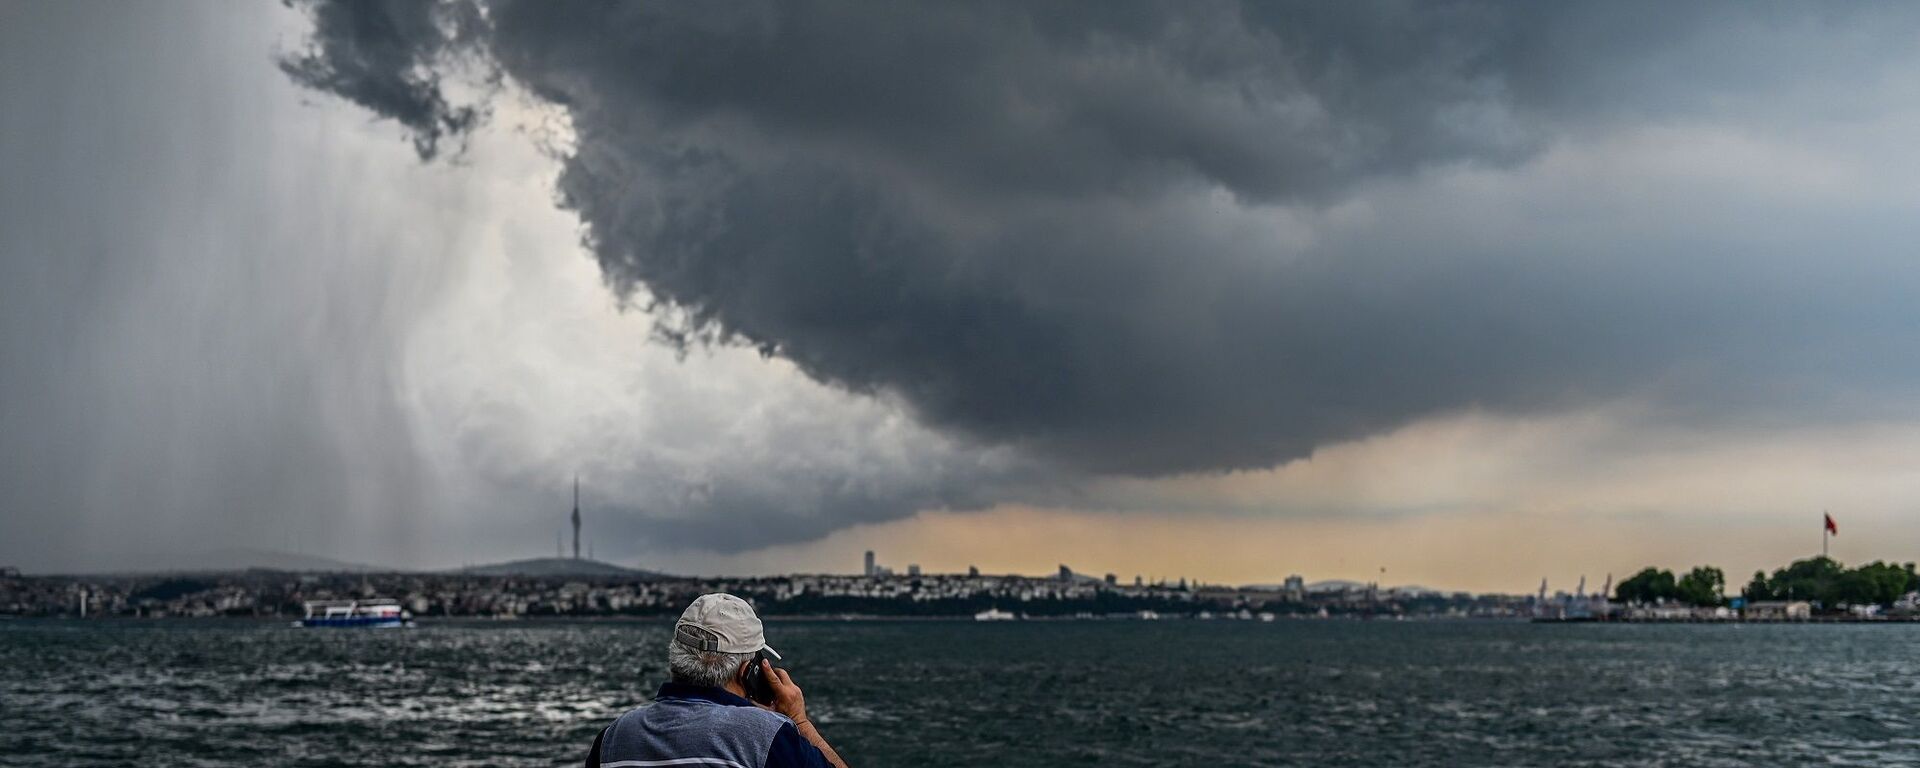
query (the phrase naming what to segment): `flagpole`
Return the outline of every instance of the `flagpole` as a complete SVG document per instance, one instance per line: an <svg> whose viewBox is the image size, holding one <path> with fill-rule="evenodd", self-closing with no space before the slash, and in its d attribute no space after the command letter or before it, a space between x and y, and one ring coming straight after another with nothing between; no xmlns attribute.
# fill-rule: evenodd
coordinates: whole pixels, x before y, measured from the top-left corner
<svg viewBox="0 0 1920 768"><path fill-rule="evenodd" d="M1826 522L1828 518L1829 513L1823 509L1822 532L1822 555L1823 559L1828 559L1828 540L1830 535L1829 528Z"/></svg>

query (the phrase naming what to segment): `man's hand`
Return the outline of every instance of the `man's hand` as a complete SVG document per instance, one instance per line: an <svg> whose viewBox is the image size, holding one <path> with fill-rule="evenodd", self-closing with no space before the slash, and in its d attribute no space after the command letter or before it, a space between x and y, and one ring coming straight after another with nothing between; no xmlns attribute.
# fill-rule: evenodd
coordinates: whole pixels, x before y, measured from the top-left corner
<svg viewBox="0 0 1920 768"><path fill-rule="evenodd" d="M803 691L793 680L786 670L774 667L764 658L758 661L762 666L766 681L772 693L772 702L761 706L783 715L797 723L807 720L806 715Z"/></svg>
<svg viewBox="0 0 1920 768"><path fill-rule="evenodd" d="M757 662L763 665L763 672L772 694L772 704L755 704L787 717L794 722L796 730L801 737L818 749L829 764L838 768L847 768L846 764L807 718L803 692L786 670L773 667L769 661L762 659Z"/></svg>

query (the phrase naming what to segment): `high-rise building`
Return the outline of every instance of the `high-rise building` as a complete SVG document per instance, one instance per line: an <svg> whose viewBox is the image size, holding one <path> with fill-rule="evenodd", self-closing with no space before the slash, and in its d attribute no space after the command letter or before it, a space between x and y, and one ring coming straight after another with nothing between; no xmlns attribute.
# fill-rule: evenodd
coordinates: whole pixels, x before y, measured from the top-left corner
<svg viewBox="0 0 1920 768"><path fill-rule="evenodd" d="M871 550L866 550L864 558L864 569L863 574L870 579L876 575L876 566L875 553Z"/></svg>
<svg viewBox="0 0 1920 768"><path fill-rule="evenodd" d="M979 570L977 566L969 565L967 574L969 578L978 578L980 574Z"/></svg>
<svg viewBox="0 0 1920 768"><path fill-rule="evenodd" d="M1069 582L1073 580L1073 572L1070 567L1064 564L1060 564L1058 571L1058 579L1063 582Z"/></svg>
<svg viewBox="0 0 1920 768"><path fill-rule="evenodd" d="M921 567L917 564L909 564L908 569L908 576L918 578L921 574Z"/></svg>

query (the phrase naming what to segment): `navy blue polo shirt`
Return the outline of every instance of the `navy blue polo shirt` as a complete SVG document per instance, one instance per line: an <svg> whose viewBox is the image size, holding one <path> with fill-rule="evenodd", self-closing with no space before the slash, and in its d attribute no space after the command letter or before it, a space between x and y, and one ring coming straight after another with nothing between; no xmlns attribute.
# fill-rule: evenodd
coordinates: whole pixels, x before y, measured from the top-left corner
<svg viewBox="0 0 1920 768"><path fill-rule="evenodd" d="M628 768L657 765L702 765L726 768L828 768L823 753L799 735L793 722L786 717L754 705L751 701L722 689L668 682L661 687L654 703L625 713L598 735L586 760L586 768Z"/></svg>

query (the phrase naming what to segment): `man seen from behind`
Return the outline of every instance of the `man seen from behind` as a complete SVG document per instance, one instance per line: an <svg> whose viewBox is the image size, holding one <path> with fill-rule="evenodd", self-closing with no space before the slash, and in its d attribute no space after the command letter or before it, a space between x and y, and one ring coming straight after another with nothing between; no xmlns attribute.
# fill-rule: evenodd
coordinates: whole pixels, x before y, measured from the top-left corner
<svg viewBox="0 0 1920 768"><path fill-rule="evenodd" d="M803 693L785 670L774 667L765 657L780 658L779 654L766 645L762 623L748 602L729 594L715 593L696 598L679 618L667 652L671 679L661 687L654 703L623 714L597 736L586 762L587 768L630 768L679 765L742 768L847 768L806 715ZM756 672L764 679L759 702L748 699L748 689Z"/></svg>

